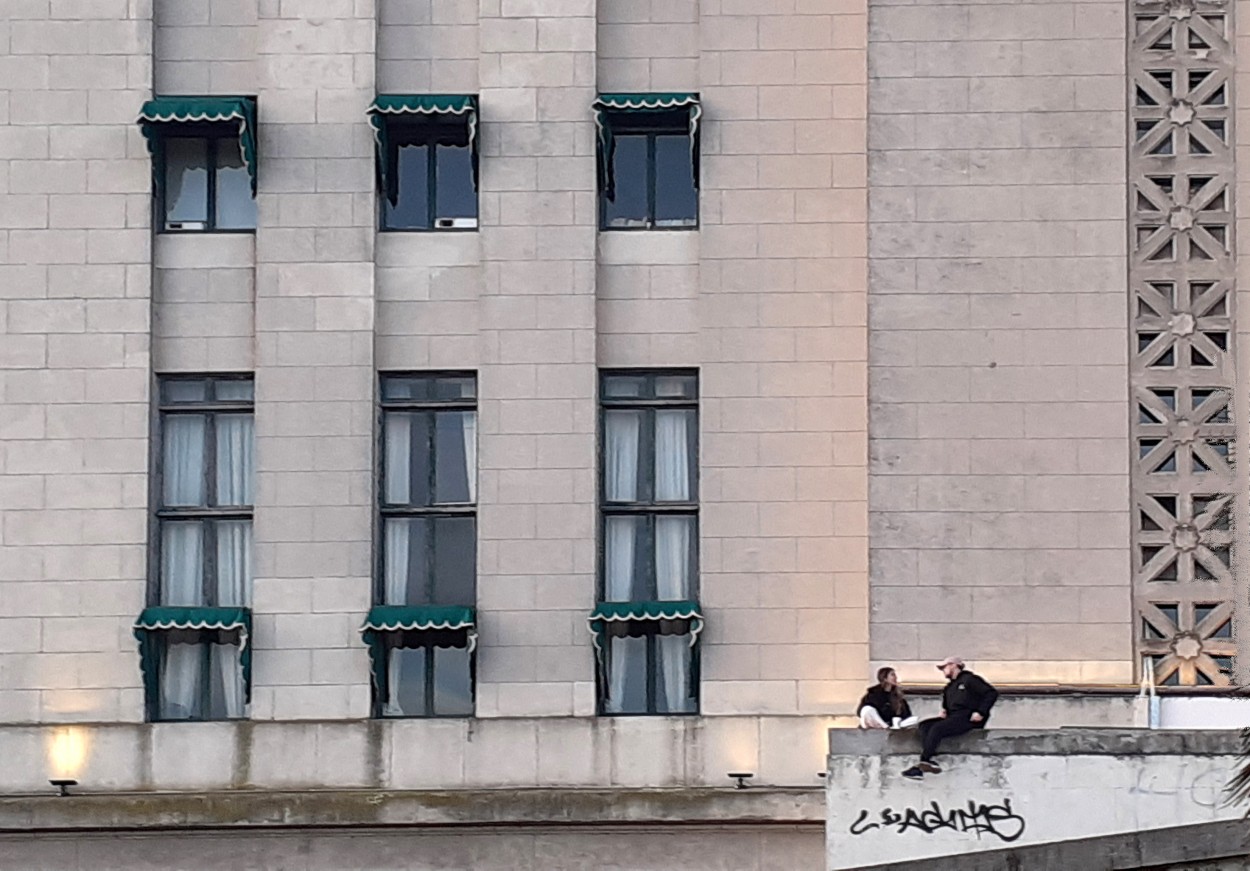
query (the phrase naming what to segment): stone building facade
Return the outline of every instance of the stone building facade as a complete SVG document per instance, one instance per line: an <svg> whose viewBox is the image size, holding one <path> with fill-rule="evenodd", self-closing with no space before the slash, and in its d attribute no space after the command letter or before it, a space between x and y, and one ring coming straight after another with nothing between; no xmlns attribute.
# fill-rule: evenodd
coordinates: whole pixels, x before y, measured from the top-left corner
<svg viewBox="0 0 1250 871"><path fill-rule="evenodd" d="M578 867L572 832L594 831L610 853L641 827L670 848L772 868L821 863L826 729L845 723L876 666L893 663L908 682L933 683L932 660L956 651L1022 700L1001 714L1043 724L1129 722L1140 679L1218 690L1244 676L1236 645L1246 589L1232 534L1244 520L1245 487L1233 461L1246 414L1237 361L1236 5L1206 0L975 3L922 0L5 0L0 21L0 735L22 749L0 775L0 794L42 791L54 775L113 798L48 826L145 833L126 803L154 790L239 798L216 817L181 815L190 831L276 818L238 796L325 789L335 800L284 818L307 836L304 867L387 867L422 841L411 832L366 839L317 827L426 820L431 835L473 829L443 861L470 867ZM390 496L398 423L457 422L456 462L461 497L415 496L417 449L404 450L404 498ZM416 532L458 522L473 529L458 558L418 564ZM689 438L677 497L655 446L678 430ZM403 804L412 789L447 795L469 807L443 814ZM503 787L552 791L527 809L496 805ZM726 803L721 791L742 770L767 787ZM557 804L598 790L616 798L618 812ZM1028 694L1041 687L1105 692L1098 702ZM470 585L445 601L432 577L447 570ZM90 848L71 841L56 868L90 864ZM691 176L694 205L661 201ZM649 804L661 787L682 796L678 811ZM32 824L15 803L0 834ZM651 586L617 594L617 571ZM636 461L617 499L625 443ZM471 177L469 201L438 198ZM533 826L510 840L496 824Z"/></svg>

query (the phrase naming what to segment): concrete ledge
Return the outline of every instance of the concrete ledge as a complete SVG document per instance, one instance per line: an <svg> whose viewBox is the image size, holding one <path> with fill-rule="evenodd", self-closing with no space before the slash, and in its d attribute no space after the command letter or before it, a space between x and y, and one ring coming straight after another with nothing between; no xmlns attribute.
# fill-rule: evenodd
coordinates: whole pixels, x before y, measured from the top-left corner
<svg viewBox="0 0 1250 871"><path fill-rule="evenodd" d="M1055 871L1059 869L1080 869L1084 871L1127 871L1134 869L1171 867L1175 863L1210 862L1225 859L1250 859L1250 828L1245 821L1236 820L1197 825L1175 827L1017 848L961 855L958 861L959 871ZM872 871L950 871L951 857L866 866ZM1247 864L1237 863L1226 867L1244 868Z"/></svg>
<svg viewBox="0 0 1250 871"><path fill-rule="evenodd" d="M958 754L991 756L1150 755L1189 756L1236 756L1241 750L1240 734L1231 730L1176 731L1129 729L1098 729L1080 728L1039 731L996 729L992 727L943 741L942 755ZM829 734L830 756L892 756L916 754L920 739L915 730L895 732L852 730L831 730Z"/></svg>
<svg viewBox="0 0 1250 871"><path fill-rule="evenodd" d="M0 798L0 834L38 831L195 829L350 826L669 825L678 824L807 824L824 827L825 803L822 789L549 789L408 791L336 790L113 794Z"/></svg>

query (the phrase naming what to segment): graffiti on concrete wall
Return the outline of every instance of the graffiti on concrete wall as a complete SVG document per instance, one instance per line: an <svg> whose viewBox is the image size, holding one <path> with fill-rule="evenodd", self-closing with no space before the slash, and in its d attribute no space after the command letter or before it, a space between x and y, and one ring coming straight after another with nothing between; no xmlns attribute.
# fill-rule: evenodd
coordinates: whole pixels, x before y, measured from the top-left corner
<svg viewBox="0 0 1250 871"><path fill-rule="evenodd" d="M929 835L945 831L975 834L979 840L983 836L994 836L1005 842L1013 842L1023 835L1026 825L1024 818L1012 810L1011 801L1005 798L1001 804L987 804L969 800L965 808L944 809L937 801L931 801L927 807L898 809L888 808L882 809L875 819L868 810L861 810L858 817L850 826L850 834L858 836L877 829L898 834L914 831Z"/></svg>

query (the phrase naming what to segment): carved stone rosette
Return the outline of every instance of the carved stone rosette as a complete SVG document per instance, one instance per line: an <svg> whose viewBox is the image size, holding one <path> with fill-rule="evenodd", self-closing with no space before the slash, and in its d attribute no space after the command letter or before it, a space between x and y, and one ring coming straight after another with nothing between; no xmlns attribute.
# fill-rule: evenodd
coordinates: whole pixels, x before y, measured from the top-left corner
<svg viewBox="0 0 1250 871"><path fill-rule="evenodd" d="M1237 601L1233 573L1234 458L1233 391L1235 386L1234 275L1233 33L1231 4L1217 0L1132 0L1129 13L1130 221L1130 301L1133 330L1131 428L1135 448L1132 478L1134 595L1138 655L1153 664L1155 683L1162 685L1229 685L1234 665Z"/></svg>

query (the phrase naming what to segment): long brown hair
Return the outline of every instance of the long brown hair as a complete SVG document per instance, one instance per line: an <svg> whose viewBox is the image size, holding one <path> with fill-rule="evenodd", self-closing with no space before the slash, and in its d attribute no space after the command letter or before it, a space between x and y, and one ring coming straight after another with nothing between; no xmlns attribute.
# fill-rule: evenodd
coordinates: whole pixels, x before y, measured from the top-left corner
<svg viewBox="0 0 1250 871"><path fill-rule="evenodd" d="M895 715L901 715L905 701L903 693L897 681L897 674L896 677L895 685L892 689L888 690L892 710ZM896 671L891 667L886 666L878 669L877 674L878 685L884 689L886 678Z"/></svg>

